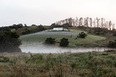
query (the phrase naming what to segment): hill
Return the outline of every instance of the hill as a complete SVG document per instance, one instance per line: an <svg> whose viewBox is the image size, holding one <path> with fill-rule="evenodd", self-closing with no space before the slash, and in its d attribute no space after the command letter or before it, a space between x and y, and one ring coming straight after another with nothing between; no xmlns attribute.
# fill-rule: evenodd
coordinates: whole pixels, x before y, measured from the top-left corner
<svg viewBox="0 0 116 77"><path fill-rule="evenodd" d="M97 41L103 40L107 39L104 37L95 35L87 34L87 37L84 39L80 38L76 39L78 34L80 33L78 32L83 32L88 33L82 30L70 29L70 32L54 32L44 31L32 34L27 35L25 36L21 36L20 38L22 41L22 43L26 42L24 43L29 42L27 43L31 42L30 43L32 42L37 43L41 42L44 43L45 39L51 37L56 39L56 42L60 42L60 39L63 38L68 38L69 40L69 47L82 46L82 45L85 46L85 45L89 47L90 46L99 46L97 43Z"/></svg>

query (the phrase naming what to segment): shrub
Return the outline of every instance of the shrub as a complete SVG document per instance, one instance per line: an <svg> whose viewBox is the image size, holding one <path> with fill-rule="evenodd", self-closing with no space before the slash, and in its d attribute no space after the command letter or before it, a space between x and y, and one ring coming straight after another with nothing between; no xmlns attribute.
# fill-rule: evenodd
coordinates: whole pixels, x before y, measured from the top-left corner
<svg viewBox="0 0 116 77"><path fill-rule="evenodd" d="M72 68L71 72L73 72L73 70L76 66L76 63L74 62L70 64L71 69Z"/></svg>
<svg viewBox="0 0 116 77"><path fill-rule="evenodd" d="M68 39L64 38L63 37L60 41L60 46L65 47L67 47L69 43Z"/></svg>
<svg viewBox="0 0 116 77"><path fill-rule="evenodd" d="M47 38L45 41L46 44L55 44L55 39L50 37L51 38Z"/></svg>
<svg viewBox="0 0 116 77"><path fill-rule="evenodd" d="M115 48L116 48L116 40L114 41L109 41L108 47Z"/></svg>
<svg viewBox="0 0 116 77"><path fill-rule="evenodd" d="M80 33L79 34L79 38L84 38L88 35L86 33L82 32Z"/></svg>
<svg viewBox="0 0 116 77"><path fill-rule="evenodd" d="M114 33L113 31L113 36L116 36L116 30Z"/></svg>
<svg viewBox="0 0 116 77"><path fill-rule="evenodd" d="M0 56L0 62L8 62L9 60L9 58L8 57Z"/></svg>
<svg viewBox="0 0 116 77"><path fill-rule="evenodd" d="M19 38L19 34L18 36L16 33L9 31L0 31L0 52L21 52L20 48L19 47L21 44L21 42Z"/></svg>

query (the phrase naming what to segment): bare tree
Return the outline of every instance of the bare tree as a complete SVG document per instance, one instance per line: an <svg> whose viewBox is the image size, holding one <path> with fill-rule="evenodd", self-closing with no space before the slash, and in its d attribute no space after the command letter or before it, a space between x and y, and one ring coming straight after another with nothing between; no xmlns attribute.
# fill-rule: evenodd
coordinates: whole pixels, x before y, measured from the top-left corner
<svg viewBox="0 0 116 77"><path fill-rule="evenodd" d="M97 23L97 27L101 27L99 25L99 20L101 19L97 18L96 17Z"/></svg>
<svg viewBox="0 0 116 77"><path fill-rule="evenodd" d="M73 26L72 25L72 18L67 19L69 20L69 25Z"/></svg>
<svg viewBox="0 0 116 77"><path fill-rule="evenodd" d="M110 29L115 29L115 24L111 24L113 23L110 21L108 22L107 20L106 22L104 18L98 18L98 17L94 19L88 17L84 18L80 17L81 18L77 18L77 17L74 19L70 17L71 18L69 18L56 22L55 25L62 25L67 23L72 26L80 26L91 27L95 27L106 28L112 30Z"/></svg>
<svg viewBox="0 0 116 77"><path fill-rule="evenodd" d="M111 20L110 22L109 20L109 30L113 29L111 28L112 24Z"/></svg>
<svg viewBox="0 0 116 77"><path fill-rule="evenodd" d="M115 28L115 24L112 24L112 30L116 29Z"/></svg>
<svg viewBox="0 0 116 77"><path fill-rule="evenodd" d="M90 18L90 27L92 27L92 18Z"/></svg>
<svg viewBox="0 0 116 77"><path fill-rule="evenodd" d="M83 18L81 17L79 20L79 26L82 26L83 22Z"/></svg>
<svg viewBox="0 0 116 77"><path fill-rule="evenodd" d="M84 26L87 27L88 27L88 17L84 19Z"/></svg>
<svg viewBox="0 0 116 77"><path fill-rule="evenodd" d="M76 22L75 20L76 26L79 26L79 20L76 16Z"/></svg>
<svg viewBox="0 0 116 77"><path fill-rule="evenodd" d="M104 18L101 18L101 26L103 29L104 25Z"/></svg>

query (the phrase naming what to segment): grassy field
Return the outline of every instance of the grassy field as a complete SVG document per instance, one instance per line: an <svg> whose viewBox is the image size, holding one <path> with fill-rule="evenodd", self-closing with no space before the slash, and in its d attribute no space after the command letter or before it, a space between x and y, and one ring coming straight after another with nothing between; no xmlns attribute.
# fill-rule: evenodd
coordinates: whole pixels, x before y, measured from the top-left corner
<svg viewBox="0 0 116 77"><path fill-rule="evenodd" d="M85 45L83 44L87 45L87 44L91 45L95 46L93 45L100 46L98 45L97 45L97 41L103 40L107 39L104 37L95 35L87 34L87 37L83 39L84 38L79 38L75 40L73 40L77 37L73 36L72 38L69 38L69 41L73 44L78 45L82 44L80 45ZM77 32L78 33L83 32L88 33L85 31L77 30L71 29L72 32Z"/></svg>
<svg viewBox="0 0 116 77"><path fill-rule="evenodd" d="M62 33L60 32L56 34L58 35L51 33L53 34L48 34L44 33L36 34L32 35L34 34L23 36L21 36L20 40L21 38L22 42L36 42L34 43L44 42L46 38L47 38L51 37L56 39L57 42L60 42L60 39L63 38L68 38L69 40L69 46L71 47L78 46L76 45L80 46L84 45L89 46L87 45L92 46L100 46L98 45L97 45L97 41L103 40L107 39L105 37L93 35L87 34L87 37L85 39L81 38L76 39L76 38L78 34L78 33L82 32L81 30L70 29L71 32L76 33L77 33L77 35L72 35L72 38L70 32L68 36L67 34L69 33L62 35ZM83 31L84 32L86 33L88 32Z"/></svg>
<svg viewBox="0 0 116 77"><path fill-rule="evenodd" d="M78 53L71 53L53 54L39 54L23 53L19 53L13 54L15 53L7 54L2 54L0 57L0 77L115 77L116 75L116 52L111 52L112 51L108 52L96 52Z"/></svg>

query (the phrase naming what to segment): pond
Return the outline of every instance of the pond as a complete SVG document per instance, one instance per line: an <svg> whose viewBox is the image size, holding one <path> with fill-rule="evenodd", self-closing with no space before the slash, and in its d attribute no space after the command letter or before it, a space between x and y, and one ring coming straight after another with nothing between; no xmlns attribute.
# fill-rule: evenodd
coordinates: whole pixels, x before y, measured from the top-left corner
<svg viewBox="0 0 116 77"><path fill-rule="evenodd" d="M34 43L30 43L32 44L24 44L20 46L20 47L23 53L24 52L29 53L27 52L36 53L60 53L69 52L73 53L78 52L86 52L99 51L99 52L107 50L111 50L113 48L96 47L92 48L86 48L82 47L78 48L64 48L56 46L52 46L44 45L40 43L41 44Z"/></svg>

